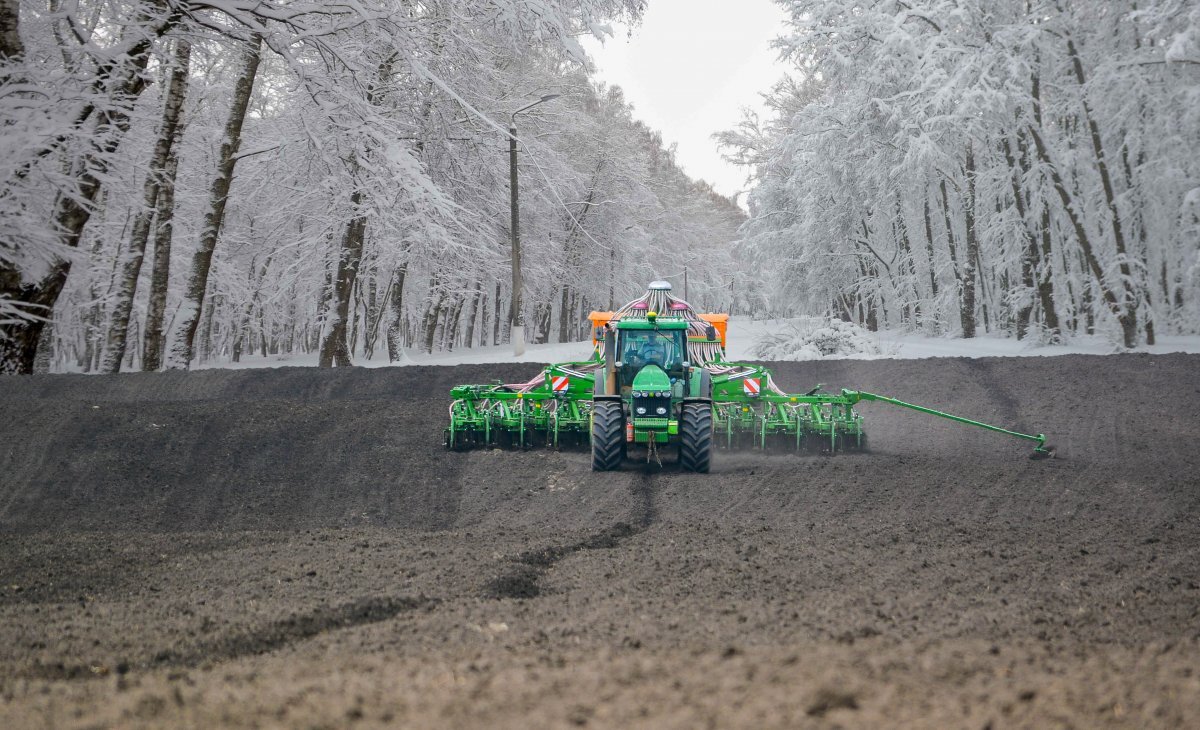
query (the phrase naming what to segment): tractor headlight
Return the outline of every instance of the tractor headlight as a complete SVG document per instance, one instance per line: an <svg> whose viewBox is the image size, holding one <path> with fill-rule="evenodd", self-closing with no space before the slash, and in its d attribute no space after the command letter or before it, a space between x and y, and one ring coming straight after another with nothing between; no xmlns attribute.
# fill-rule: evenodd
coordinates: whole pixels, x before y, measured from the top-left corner
<svg viewBox="0 0 1200 730"><path fill-rule="evenodd" d="M664 407L661 406L656 409L656 413L661 416L666 415L667 411L668 410Z"/></svg>
<svg viewBox="0 0 1200 730"><path fill-rule="evenodd" d="M640 406L636 408L636 411L637 415L645 415L646 413L646 409L644 406Z"/></svg>
<svg viewBox="0 0 1200 730"><path fill-rule="evenodd" d="M642 392L638 391L634 391L633 393L633 397L642 397Z"/></svg>

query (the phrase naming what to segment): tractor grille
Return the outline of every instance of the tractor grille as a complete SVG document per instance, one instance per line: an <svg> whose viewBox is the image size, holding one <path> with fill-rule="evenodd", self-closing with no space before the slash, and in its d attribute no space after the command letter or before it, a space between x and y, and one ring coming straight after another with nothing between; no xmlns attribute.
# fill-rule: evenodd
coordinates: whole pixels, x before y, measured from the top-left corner
<svg viewBox="0 0 1200 730"><path fill-rule="evenodd" d="M632 414L634 418L670 418L670 413L671 401L669 397L642 397L633 399L633 412ZM639 413L639 408L645 408L645 413ZM658 408L664 408L663 414L658 412Z"/></svg>

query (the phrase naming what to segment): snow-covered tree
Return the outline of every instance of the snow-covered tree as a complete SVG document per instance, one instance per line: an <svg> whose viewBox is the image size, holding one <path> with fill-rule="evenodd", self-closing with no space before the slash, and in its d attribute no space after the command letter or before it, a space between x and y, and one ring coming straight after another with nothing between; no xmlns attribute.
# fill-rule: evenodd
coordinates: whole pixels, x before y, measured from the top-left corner
<svg viewBox="0 0 1200 730"><path fill-rule="evenodd" d="M252 352L321 351L324 364L345 364L385 346L393 360L406 348L434 350L506 339L509 301L507 115L544 94L561 96L520 116L522 230L526 252L525 315L537 340L582 336L582 315L643 285L646 277L687 271L692 290L717 302L742 214L734 205L683 175L659 137L634 120L619 91L592 85L577 37L604 33L610 20L636 21L641 0L372 0L348 4L161 0L26 1L0 3L0 112L6 152L0 198L0 371L29 372L38 347L60 368L187 367L197 359L237 358Z"/></svg>
<svg viewBox="0 0 1200 730"><path fill-rule="evenodd" d="M1200 72L1196 50L1197 11L1186 3L1164 0L1069 3L1058 0L779 0L790 16L789 31L777 44L796 70L767 96L777 113L765 122L751 118L721 138L731 158L749 166L758 182L745 232L749 249L764 259L784 262L769 281L784 302L881 326L911 326L972 336L980 328L1051 338L1105 327L1127 348L1166 332L1195 331L1199 324L1196 283L1188 275L1200 248L1191 207L1200 178L1196 103Z"/></svg>

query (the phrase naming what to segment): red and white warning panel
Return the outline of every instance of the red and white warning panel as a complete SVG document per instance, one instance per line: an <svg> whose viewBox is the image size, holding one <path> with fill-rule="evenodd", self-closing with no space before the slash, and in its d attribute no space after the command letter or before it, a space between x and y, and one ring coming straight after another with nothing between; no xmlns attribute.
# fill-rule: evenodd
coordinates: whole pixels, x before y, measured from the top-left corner
<svg viewBox="0 0 1200 730"><path fill-rule="evenodd" d="M567 376L553 376L551 380L551 384L553 392L558 393L563 393L568 391L570 383L570 378Z"/></svg>
<svg viewBox="0 0 1200 730"><path fill-rule="evenodd" d="M761 387L761 378L752 378L748 377L743 380L744 394L752 397L760 395Z"/></svg>

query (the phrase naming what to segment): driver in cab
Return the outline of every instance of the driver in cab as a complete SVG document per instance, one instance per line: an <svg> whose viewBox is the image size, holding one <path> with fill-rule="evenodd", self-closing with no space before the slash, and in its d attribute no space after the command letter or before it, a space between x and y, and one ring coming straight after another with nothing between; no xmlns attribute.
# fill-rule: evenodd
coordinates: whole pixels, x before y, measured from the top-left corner
<svg viewBox="0 0 1200 730"><path fill-rule="evenodd" d="M664 368L666 367L666 363L667 353L665 345L660 337L652 335L647 340L638 353L638 360L641 366L652 363Z"/></svg>

